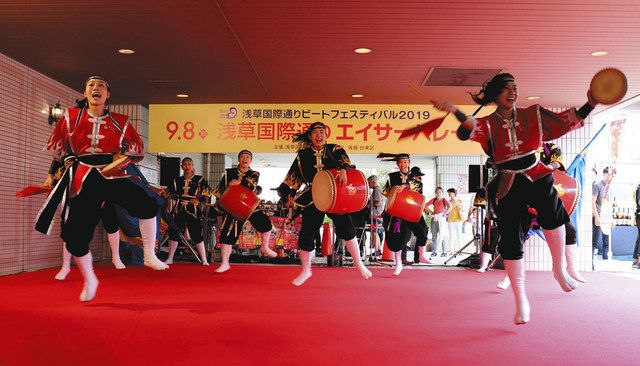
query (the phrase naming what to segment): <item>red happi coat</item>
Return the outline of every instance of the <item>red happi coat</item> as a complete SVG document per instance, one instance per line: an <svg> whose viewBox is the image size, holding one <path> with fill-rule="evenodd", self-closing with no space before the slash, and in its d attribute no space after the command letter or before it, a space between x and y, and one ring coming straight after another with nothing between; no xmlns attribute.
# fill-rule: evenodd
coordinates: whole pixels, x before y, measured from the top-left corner
<svg viewBox="0 0 640 366"><path fill-rule="evenodd" d="M577 115L575 107L559 113L555 113L537 105L526 108L516 108L514 112L515 118L511 120L504 119L497 111L486 117L478 118L471 132L469 139L480 143L485 152L490 155L498 166L533 154L541 147L543 142L556 139L575 129L583 126L583 120ZM552 171L536 159L533 165L513 171L522 173L534 182Z"/></svg>
<svg viewBox="0 0 640 366"><path fill-rule="evenodd" d="M128 156L135 162L143 158L144 146L140 137L129 121L128 116L107 111L103 116L95 117L90 115L88 109L69 108L58 122L47 142L45 148L56 160L61 161L71 156L79 158L86 157L90 155L111 155L120 154ZM83 180L92 168L99 168L107 164L91 165L85 162L80 162L72 178L72 196L76 194L81 190Z"/></svg>
<svg viewBox="0 0 640 366"><path fill-rule="evenodd" d="M87 109L69 108L58 122L47 143L45 149L53 155L55 159L60 160L69 155L82 156L93 154L114 154L119 153L136 158L142 158L144 146L140 137L129 121L128 116L116 113L107 112L103 116L94 117L89 114Z"/></svg>

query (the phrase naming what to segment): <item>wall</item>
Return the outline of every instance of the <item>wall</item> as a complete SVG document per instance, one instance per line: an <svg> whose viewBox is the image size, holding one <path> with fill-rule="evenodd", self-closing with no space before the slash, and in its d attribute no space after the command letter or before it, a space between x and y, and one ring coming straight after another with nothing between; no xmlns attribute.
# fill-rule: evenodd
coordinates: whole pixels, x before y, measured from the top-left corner
<svg viewBox="0 0 640 366"><path fill-rule="evenodd" d="M4 158L0 160L0 225L0 275L36 270L60 265L62 242L59 237L60 231L58 214L49 237L34 231L35 218L45 199L44 195L17 199L14 194L28 185L43 183L52 160L42 149L53 128L47 122L48 106L60 101L63 106L72 106L81 94L12 59L0 54L0 152ZM91 245L94 258L98 260L104 258L102 231L100 226Z"/></svg>

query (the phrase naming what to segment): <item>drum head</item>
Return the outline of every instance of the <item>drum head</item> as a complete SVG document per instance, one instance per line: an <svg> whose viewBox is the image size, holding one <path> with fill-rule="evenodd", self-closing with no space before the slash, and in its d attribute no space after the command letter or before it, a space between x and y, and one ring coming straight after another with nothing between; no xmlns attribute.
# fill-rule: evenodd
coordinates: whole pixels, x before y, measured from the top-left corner
<svg viewBox="0 0 640 366"><path fill-rule="evenodd" d="M313 202L317 209L322 212L327 212L335 205L336 189L335 181L329 172L323 170L316 173L312 183L312 192Z"/></svg>
<svg viewBox="0 0 640 366"><path fill-rule="evenodd" d="M627 79L624 73L618 69L612 68L605 68L596 73L592 79L590 86L590 90L593 96L599 103L607 105L616 103L624 97L627 91Z"/></svg>

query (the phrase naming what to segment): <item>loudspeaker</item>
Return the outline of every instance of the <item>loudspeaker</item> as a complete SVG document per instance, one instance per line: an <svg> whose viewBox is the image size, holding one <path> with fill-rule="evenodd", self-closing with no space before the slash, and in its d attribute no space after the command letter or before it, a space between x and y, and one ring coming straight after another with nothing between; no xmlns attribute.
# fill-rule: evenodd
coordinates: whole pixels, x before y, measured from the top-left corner
<svg viewBox="0 0 640 366"><path fill-rule="evenodd" d="M174 178L180 177L180 158L176 157L160 157L160 186L168 186L172 183Z"/></svg>
<svg viewBox="0 0 640 366"><path fill-rule="evenodd" d="M486 167L479 165L469 165L468 182L468 192L477 192L483 188L488 182L488 170Z"/></svg>

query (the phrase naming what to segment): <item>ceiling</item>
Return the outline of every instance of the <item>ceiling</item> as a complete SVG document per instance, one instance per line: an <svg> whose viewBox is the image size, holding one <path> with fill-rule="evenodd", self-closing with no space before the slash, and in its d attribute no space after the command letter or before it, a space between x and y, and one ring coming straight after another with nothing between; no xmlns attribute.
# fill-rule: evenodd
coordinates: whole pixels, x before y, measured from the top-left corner
<svg viewBox="0 0 640 366"><path fill-rule="evenodd" d="M293 0L199 0L185 1L163 0L109 0L96 2L48 0L30 1L5 0L0 3L0 38L1 52L79 91L87 75L98 73L107 77L111 85L113 103L322 103L409 104L428 103L428 98L446 99L459 104L472 104L467 91L478 91L478 86L420 87L421 95L409 87L422 84L431 67L494 68L513 73L518 79L521 106L537 103L548 106L582 105L591 76L601 68L613 66L625 71L629 81L627 99L639 93L640 81L640 1L620 0L609 2L598 0L459 1ZM352 51L359 47L372 48L372 54L358 55ZM128 56L117 54L119 48L133 48L137 53ZM603 57L592 57L590 52L604 49L610 53ZM525 96L541 96L538 101L525 100ZM190 94L188 99L175 98L178 93ZM351 98L354 93L364 94L364 99Z"/></svg>

